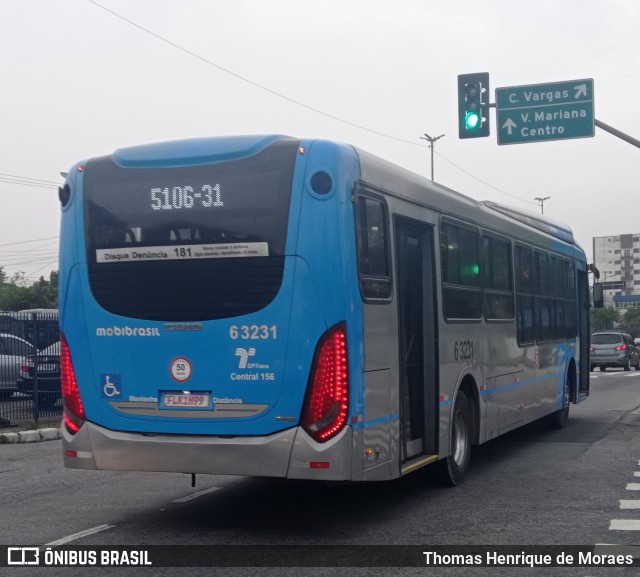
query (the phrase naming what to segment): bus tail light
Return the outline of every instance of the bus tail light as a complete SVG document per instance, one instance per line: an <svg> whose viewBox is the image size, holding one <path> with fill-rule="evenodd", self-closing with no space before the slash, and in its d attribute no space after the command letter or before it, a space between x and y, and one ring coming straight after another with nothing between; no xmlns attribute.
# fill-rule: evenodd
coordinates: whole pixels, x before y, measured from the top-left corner
<svg viewBox="0 0 640 577"><path fill-rule="evenodd" d="M345 323L340 323L328 331L320 340L315 353L302 415L302 425L306 432L315 440L319 442L325 442L341 431L347 421L349 406L348 398L349 394L349 372L346 327Z"/></svg>
<svg viewBox="0 0 640 577"><path fill-rule="evenodd" d="M72 434L76 434L86 419L85 413L72 362L69 347L64 334L61 334L60 342L61 346L60 368L61 372L61 385L64 408L64 420L67 430Z"/></svg>

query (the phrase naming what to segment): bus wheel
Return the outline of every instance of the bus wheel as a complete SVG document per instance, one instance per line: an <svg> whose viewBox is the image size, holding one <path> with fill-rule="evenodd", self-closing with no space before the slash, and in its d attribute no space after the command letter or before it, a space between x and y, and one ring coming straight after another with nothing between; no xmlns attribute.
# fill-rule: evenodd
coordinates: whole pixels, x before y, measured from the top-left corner
<svg viewBox="0 0 640 577"><path fill-rule="evenodd" d="M565 383L562 408L549 415L548 419L552 427L557 429L561 429L565 427L569 418L569 410L571 398L571 391L576 390L577 380L577 376L575 364L572 361L569 365Z"/></svg>
<svg viewBox="0 0 640 577"><path fill-rule="evenodd" d="M472 425L473 421L472 412L472 408L467 396L463 391L457 393L451 425L451 441L450 454L440 462L442 480L446 485L455 486L461 483L468 470L471 456L472 436Z"/></svg>
<svg viewBox="0 0 640 577"><path fill-rule="evenodd" d="M564 397L563 408L551 414L548 418L552 428L561 429L565 427L568 421L569 417L570 397L570 393L569 382L566 383L565 389L565 393Z"/></svg>

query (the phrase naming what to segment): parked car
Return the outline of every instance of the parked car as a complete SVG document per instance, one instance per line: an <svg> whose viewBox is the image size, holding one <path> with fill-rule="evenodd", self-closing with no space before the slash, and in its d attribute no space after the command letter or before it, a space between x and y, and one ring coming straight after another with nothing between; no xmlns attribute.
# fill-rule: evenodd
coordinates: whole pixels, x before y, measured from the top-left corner
<svg viewBox="0 0 640 577"><path fill-rule="evenodd" d="M60 343L57 342L36 353L32 353L21 360L17 380L18 391L29 396L34 396L35 370L37 367L38 399L39 404L43 406L53 406L61 397L60 356Z"/></svg>
<svg viewBox="0 0 640 577"><path fill-rule="evenodd" d="M640 370L640 351L629 334L613 331L601 331L593 334L591 338L591 345L590 350L591 354L590 367L591 372L597 365L603 372L608 367L623 367L626 372L633 366L636 370Z"/></svg>
<svg viewBox="0 0 640 577"><path fill-rule="evenodd" d="M17 390L17 381L19 365L23 357L34 352L34 348L30 343L23 339L14 335L6 333L0 333L0 400L5 400L11 397Z"/></svg>

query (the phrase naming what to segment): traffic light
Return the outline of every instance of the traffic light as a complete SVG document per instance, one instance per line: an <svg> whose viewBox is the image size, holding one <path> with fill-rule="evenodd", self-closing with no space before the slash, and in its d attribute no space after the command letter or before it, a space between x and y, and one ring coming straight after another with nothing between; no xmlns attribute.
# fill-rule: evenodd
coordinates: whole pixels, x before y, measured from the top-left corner
<svg viewBox="0 0 640 577"><path fill-rule="evenodd" d="M489 72L458 75L458 106L459 138L464 139L490 136L489 114Z"/></svg>

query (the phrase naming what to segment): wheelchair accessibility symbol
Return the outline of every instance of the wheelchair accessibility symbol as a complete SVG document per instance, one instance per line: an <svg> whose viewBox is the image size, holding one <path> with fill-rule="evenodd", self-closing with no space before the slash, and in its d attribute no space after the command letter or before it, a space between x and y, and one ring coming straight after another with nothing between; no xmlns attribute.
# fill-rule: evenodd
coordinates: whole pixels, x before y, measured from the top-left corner
<svg viewBox="0 0 640 577"><path fill-rule="evenodd" d="M101 374L101 380L103 396L110 398L119 398L121 395L122 388L121 390L120 375L118 374Z"/></svg>

